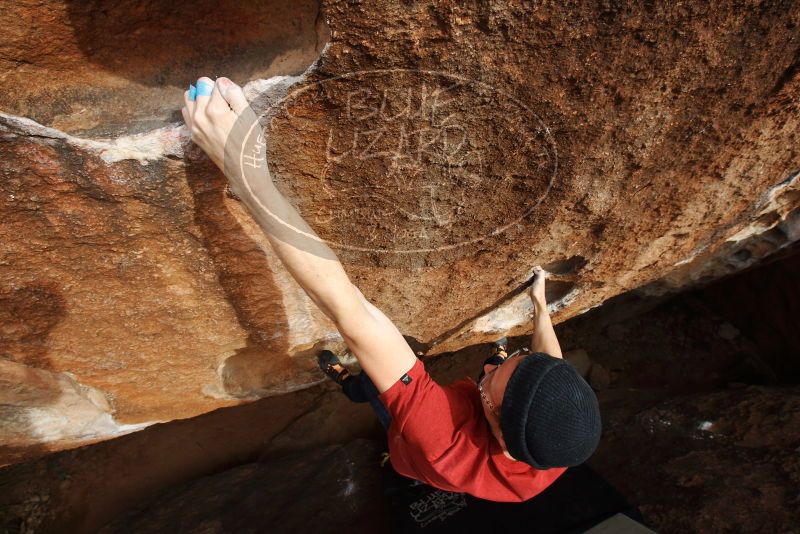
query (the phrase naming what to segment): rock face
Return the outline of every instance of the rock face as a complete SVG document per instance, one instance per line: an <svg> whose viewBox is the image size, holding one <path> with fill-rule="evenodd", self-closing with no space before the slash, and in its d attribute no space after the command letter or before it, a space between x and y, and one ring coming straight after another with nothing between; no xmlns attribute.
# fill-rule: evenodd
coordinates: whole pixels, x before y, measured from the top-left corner
<svg viewBox="0 0 800 534"><path fill-rule="evenodd" d="M167 2L146 5L134 0L95 11L77 2L16 5L4 12L9 30L0 39L0 77L8 89L0 98L0 351L3 392L1 438L6 461L130 431L138 426L193 415L251 398L289 391L320 381L312 356L321 345L340 343L336 332L279 264L263 234L238 202L224 195L225 178L188 140L179 118L182 90L199 75L227 75L241 84L265 119L270 165L275 179L322 237L335 247L356 284L424 353L435 354L529 329L530 304L523 290L536 263L554 273L548 288L556 322L575 316L627 290L666 293L749 266L800 238L799 5L795 2L742 5L576 6L326 2L231 2L210 4L187 19ZM201 52L195 47L197 28L208 29Z"/></svg>
<svg viewBox="0 0 800 534"><path fill-rule="evenodd" d="M331 532L341 530L358 533L387 531L388 523L382 500L382 472L377 467L381 460L381 445L365 440L357 440L342 446L332 446L310 452L297 453L268 462L246 464L174 489L158 496L100 530L105 534L133 532L198 531L213 533L244 532Z"/></svg>
<svg viewBox="0 0 800 534"><path fill-rule="evenodd" d="M607 425L604 445L592 462L611 482L638 504L657 532L792 532L800 523L796 486L800 479L800 466L795 445L800 437L800 392L796 386L783 388L750 386L745 388L682 397L663 402L633 415L612 417ZM624 457L612 458L607 451L624 449L629 452Z"/></svg>

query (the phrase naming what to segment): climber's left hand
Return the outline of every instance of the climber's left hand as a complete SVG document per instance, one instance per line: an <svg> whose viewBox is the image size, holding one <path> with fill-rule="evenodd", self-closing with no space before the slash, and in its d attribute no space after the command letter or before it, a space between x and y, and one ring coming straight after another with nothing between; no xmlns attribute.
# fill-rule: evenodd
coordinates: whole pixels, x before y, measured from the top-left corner
<svg viewBox="0 0 800 534"><path fill-rule="evenodd" d="M235 124L240 121L236 131L247 129L243 127L243 122L256 120L255 114L249 105L241 88L226 77L217 78L216 82L207 77L200 77L194 92L191 88L184 92L184 106L181 111L185 122L191 133L192 140L203 149L206 153L223 172L230 169L225 169L225 156L238 160L242 146L236 146L236 139L229 139ZM240 173L230 173L237 176L229 176L231 191L240 197L244 190ZM226 149L231 153L226 156Z"/></svg>
<svg viewBox="0 0 800 534"><path fill-rule="evenodd" d="M191 133L192 140L205 151L210 158L222 168L225 144L232 129L240 113L250 107L240 87L227 78L223 77L219 78L215 82L207 77L202 77L197 80L194 95L191 88L184 92L184 106L181 111L185 122Z"/></svg>

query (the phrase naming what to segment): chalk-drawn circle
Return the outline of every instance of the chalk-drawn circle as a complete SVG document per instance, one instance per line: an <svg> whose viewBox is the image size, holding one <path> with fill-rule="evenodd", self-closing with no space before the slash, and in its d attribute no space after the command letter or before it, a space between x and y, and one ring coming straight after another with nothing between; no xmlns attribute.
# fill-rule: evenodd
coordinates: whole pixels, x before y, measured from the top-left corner
<svg viewBox="0 0 800 534"><path fill-rule="evenodd" d="M419 254L456 249L499 235L529 216L550 193L558 172L557 148L549 129L531 109L515 97L479 81L444 72L406 69L390 69L355 72L311 82L294 90L264 112L268 116L266 138L284 145L282 153L293 155L269 164L277 184L320 237L293 227L299 240L323 241L334 249L383 254ZM475 217L488 209L505 210L502 217ZM258 130L252 122L246 136L252 138ZM247 154L241 149L237 163L241 166Z"/></svg>

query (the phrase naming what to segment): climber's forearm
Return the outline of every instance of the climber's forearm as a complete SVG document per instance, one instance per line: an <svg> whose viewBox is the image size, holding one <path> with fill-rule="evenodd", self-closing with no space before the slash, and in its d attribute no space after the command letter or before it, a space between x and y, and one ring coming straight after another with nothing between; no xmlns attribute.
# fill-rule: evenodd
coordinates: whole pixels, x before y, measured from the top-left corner
<svg viewBox="0 0 800 534"><path fill-rule="evenodd" d="M542 352L558 358L563 357L559 342L555 333L549 313L545 302L534 302L535 311L534 318L533 333L531 337L531 350L534 352Z"/></svg>
<svg viewBox="0 0 800 534"><path fill-rule="evenodd" d="M335 322L361 305L358 295L336 255L317 235L296 210L272 183L271 177L267 174L267 179L261 179L251 187L247 188L251 194L243 196L242 200L269 239L275 252L291 275L325 314Z"/></svg>

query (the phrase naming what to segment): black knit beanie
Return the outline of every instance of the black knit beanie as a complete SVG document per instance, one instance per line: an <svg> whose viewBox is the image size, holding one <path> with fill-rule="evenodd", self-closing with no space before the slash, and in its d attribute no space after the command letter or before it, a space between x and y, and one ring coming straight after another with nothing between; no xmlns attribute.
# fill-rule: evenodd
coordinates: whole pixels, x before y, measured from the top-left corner
<svg viewBox="0 0 800 534"><path fill-rule="evenodd" d="M539 469L579 465L590 457L598 445L601 433L601 421L597 399L591 387L568 362L544 353L534 353L527 356L520 362L508 381L501 405L501 431L509 453L515 458Z"/></svg>

